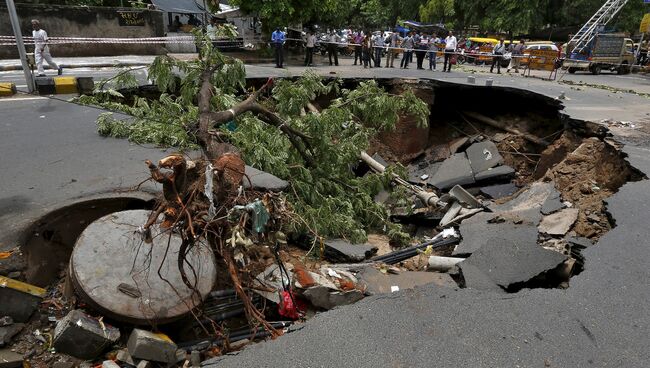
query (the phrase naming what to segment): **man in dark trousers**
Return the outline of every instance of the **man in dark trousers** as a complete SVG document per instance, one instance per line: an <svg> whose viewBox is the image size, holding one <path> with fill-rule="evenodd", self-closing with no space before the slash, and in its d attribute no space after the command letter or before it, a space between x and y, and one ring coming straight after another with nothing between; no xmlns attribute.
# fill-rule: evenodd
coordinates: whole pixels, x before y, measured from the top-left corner
<svg viewBox="0 0 650 368"><path fill-rule="evenodd" d="M283 68L283 45L285 41L285 34L279 28L275 28L277 29L272 33L272 43L275 50L275 54L276 68Z"/></svg>
<svg viewBox="0 0 650 368"><path fill-rule="evenodd" d="M501 38L498 43L494 46L493 51L493 56L492 63L490 71L490 73L493 73L493 70L496 64L497 67L497 74L501 74L500 72L502 56L505 52L505 47L504 40L505 39Z"/></svg>
<svg viewBox="0 0 650 368"><path fill-rule="evenodd" d="M451 72L452 59L456 50L457 46L457 39L450 30L445 40L444 62L443 67L443 72Z"/></svg>
<svg viewBox="0 0 650 368"><path fill-rule="evenodd" d="M329 61L329 65L331 66L333 65L332 60L333 57L334 61L334 65L338 67L338 37L335 32L335 31L332 30L329 37L327 47Z"/></svg>
<svg viewBox="0 0 650 368"><path fill-rule="evenodd" d="M353 39L355 56L354 63L353 65L357 65L357 57L359 61L359 65L363 65L363 61L362 44L364 40L364 36L362 35L361 31L358 31L355 35Z"/></svg>

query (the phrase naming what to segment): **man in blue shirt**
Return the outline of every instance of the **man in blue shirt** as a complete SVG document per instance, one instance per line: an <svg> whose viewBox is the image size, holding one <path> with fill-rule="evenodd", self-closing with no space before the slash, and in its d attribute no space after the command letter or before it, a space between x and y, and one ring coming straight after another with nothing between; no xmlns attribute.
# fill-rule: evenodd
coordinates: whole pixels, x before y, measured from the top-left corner
<svg viewBox="0 0 650 368"><path fill-rule="evenodd" d="M272 43L275 50L275 54L276 68L283 68L283 45L285 41L285 34L279 29L281 28L277 28L272 34Z"/></svg>

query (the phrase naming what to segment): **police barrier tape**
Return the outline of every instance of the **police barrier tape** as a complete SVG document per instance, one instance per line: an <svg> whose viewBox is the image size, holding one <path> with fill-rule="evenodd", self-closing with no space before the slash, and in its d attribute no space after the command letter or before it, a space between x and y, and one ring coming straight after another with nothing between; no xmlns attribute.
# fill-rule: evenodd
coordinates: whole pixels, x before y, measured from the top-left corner
<svg viewBox="0 0 650 368"><path fill-rule="evenodd" d="M195 36L175 36L173 37L118 38L75 37L48 37L47 45L68 44L154 44L177 43L195 43ZM391 50L415 52L420 51L427 53L435 52L439 54L445 54L477 58L482 61L486 61L490 58L507 56L502 54L495 54L478 51L453 51L439 48L433 49L411 48L407 49L399 46L373 46L374 49L379 48L387 51ZM15 36L0 36L0 46L16 46ZM317 41L316 44L324 45L336 45L340 47L359 46L364 45L347 42L327 42ZM599 62L600 65L607 65L613 68L624 66L634 69L641 69L646 67L639 65L631 65L624 63L607 63ZM222 39L212 41L213 44L222 44L224 48L235 48L239 46L228 44L241 39L228 40ZM536 56L524 54L522 55L506 55L510 58L533 59L545 59L545 56ZM33 37L28 37L23 37L26 45L34 45ZM305 39L285 38L285 41L296 41L305 43ZM566 60L585 62L585 60L567 58ZM560 58L560 52L558 51L558 58Z"/></svg>

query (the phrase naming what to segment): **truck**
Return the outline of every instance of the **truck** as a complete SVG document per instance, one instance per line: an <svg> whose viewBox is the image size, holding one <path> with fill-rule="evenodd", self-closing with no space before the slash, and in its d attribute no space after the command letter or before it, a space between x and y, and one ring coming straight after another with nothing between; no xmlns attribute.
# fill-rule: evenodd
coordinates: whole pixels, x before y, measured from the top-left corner
<svg viewBox="0 0 650 368"><path fill-rule="evenodd" d="M589 44L579 52L569 52L570 58L564 60L562 67L572 74L580 70L589 71L596 76L603 70L615 71L619 74L627 74L631 71L631 67L635 62L634 47L634 43L632 39L628 38L623 34L597 34ZM571 44L569 44L569 50L571 50Z"/></svg>

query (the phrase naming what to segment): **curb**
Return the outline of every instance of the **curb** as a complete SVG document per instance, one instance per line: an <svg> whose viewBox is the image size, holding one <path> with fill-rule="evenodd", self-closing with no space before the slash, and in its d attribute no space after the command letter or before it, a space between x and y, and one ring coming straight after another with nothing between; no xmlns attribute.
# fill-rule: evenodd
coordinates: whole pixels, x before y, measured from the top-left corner
<svg viewBox="0 0 650 368"><path fill-rule="evenodd" d="M135 61L133 62L124 62L110 63L106 62L98 63L72 64L60 64L61 67L65 69L83 68L88 67L94 68L109 67L114 67L137 66L147 66L152 63L139 62ZM11 65L0 65L0 71L10 71L23 70L22 65L20 64L13 64ZM48 70L52 70L54 69L46 68Z"/></svg>
<svg viewBox="0 0 650 368"><path fill-rule="evenodd" d="M0 96L12 96L16 94L17 93L17 89L15 83L3 82L4 83L0 83Z"/></svg>
<svg viewBox="0 0 650 368"><path fill-rule="evenodd" d="M56 76L58 77L36 77L35 79L36 89L39 95L66 94L72 94L76 93L83 94L91 94L94 88L94 82L93 77Z"/></svg>

